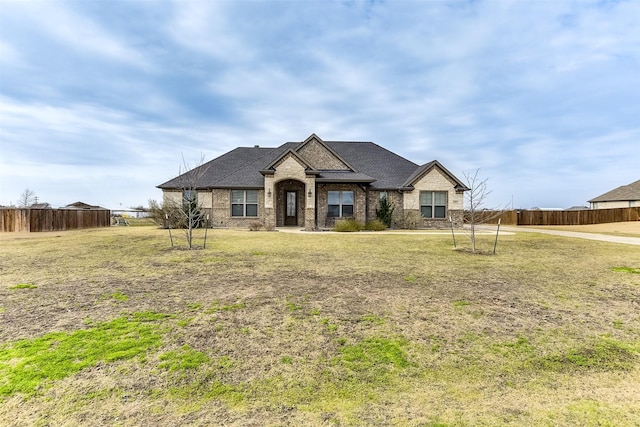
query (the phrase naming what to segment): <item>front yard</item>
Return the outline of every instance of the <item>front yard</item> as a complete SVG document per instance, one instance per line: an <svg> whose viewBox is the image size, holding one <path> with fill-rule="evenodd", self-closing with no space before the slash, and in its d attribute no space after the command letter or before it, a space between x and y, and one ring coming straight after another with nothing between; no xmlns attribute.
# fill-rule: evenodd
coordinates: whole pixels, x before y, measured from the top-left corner
<svg viewBox="0 0 640 427"><path fill-rule="evenodd" d="M466 425L640 425L640 247L532 234L501 236L496 257L453 251L450 234L360 234L252 232L241 230L209 230L206 250L170 250L168 232L150 227L116 227L105 229L23 235L0 233L0 425L356 425L443 426ZM486 235L479 244L491 250L492 236Z"/></svg>

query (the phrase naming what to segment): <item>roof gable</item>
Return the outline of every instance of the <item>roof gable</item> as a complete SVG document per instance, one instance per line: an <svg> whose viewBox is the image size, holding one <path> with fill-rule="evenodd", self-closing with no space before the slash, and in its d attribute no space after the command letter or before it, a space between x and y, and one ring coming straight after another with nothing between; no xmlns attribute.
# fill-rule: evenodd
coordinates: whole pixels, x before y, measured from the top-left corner
<svg viewBox="0 0 640 427"><path fill-rule="evenodd" d="M589 202L623 201L627 201L640 200L640 179L630 184L621 186L615 189L601 195L593 199L589 200Z"/></svg>
<svg viewBox="0 0 640 427"><path fill-rule="evenodd" d="M355 170L352 166L342 158L316 135L312 134L294 150L309 163L314 169L321 170L330 170L334 171L343 170Z"/></svg>
<svg viewBox="0 0 640 427"><path fill-rule="evenodd" d="M286 159L292 158L296 161L309 173L315 173L319 172L293 149L289 149L277 157L269 164L264 169L260 171L263 175L273 173Z"/></svg>
<svg viewBox="0 0 640 427"><path fill-rule="evenodd" d="M470 189L458 179L441 164L436 160L430 162L423 165L416 169L412 175L404 182L403 187L410 187L412 186L426 175L435 168L439 169L443 174L455 187L456 191L467 191Z"/></svg>

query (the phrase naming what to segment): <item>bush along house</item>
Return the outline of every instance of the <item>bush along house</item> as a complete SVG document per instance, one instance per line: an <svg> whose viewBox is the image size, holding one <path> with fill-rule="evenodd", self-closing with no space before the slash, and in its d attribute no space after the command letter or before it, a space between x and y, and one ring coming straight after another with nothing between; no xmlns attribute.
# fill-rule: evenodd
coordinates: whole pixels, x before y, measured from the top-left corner
<svg viewBox="0 0 640 427"><path fill-rule="evenodd" d="M463 197L468 188L441 164L436 159L423 165L418 165L372 142L336 141L325 141L313 134L301 142L288 142L276 148L240 147L157 186L162 190L164 203L177 203L194 198L210 217L210 225L217 227L246 227L258 221L266 227L300 227L310 231L332 228L337 219L352 218L364 223L375 218L383 197L393 204L393 227L403 227L410 217L417 228L435 228L450 227L450 218L456 227L461 227L463 222Z"/></svg>

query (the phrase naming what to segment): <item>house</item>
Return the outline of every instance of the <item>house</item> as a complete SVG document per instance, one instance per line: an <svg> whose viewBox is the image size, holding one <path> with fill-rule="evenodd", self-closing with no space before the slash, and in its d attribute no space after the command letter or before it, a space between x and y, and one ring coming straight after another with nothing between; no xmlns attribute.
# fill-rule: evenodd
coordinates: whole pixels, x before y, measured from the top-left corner
<svg viewBox="0 0 640 427"><path fill-rule="evenodd" d="M331 228L338 218L354 218L362 222L374 219L382 197L394 204L394 224L400 224L405 216L412 212L421 220L423 228L450 227L450 218L457 227L463 224L463 194L469 189L441 164L435 160L423 165L418 165L372 142L325 141L313 134L301 142L288 142L276 148L239 147L156 187L162 189L164 203L181 203L196 196L199 204L210 216L212 226L245 227L258 220L267 227L297 226L309 230Z"/></svg>
<svg viewBox="0 0 640 427"><path fill-rule="evenodd" d="M636 207L640 206L640 179L630 184L621 186L615 189L589 200L591 210L592 209L624 208L629 207Z"/></svg>
<svg viewBox="0 0 640 427"><path fill-rule="evenodd" d="M105 210L105 208L96 205L92 205L79 201L66 205L63 209L73 209L92 210Z"/></svg>

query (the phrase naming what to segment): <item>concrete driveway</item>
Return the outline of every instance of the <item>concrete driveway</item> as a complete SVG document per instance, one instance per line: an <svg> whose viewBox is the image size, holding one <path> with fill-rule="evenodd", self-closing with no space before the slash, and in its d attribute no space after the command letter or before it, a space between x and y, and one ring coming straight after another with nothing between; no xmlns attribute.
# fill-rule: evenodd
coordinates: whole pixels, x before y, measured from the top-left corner
<svg viewBox="0 0 640 427"><path fill-rule="evenodd" d="M617 236L611 235L591 233L556 230L523 227L501 226L499 231L516 232L525 232L547 234L574 238L578 238L592 240L632 245L640 245L640 237ZM496 226L481 225L483 226L478 226L484 230L491 230L495 231Z"/></svg>

